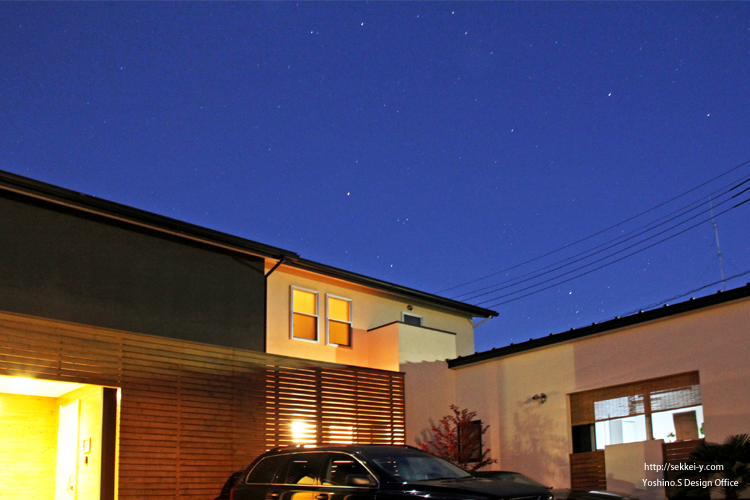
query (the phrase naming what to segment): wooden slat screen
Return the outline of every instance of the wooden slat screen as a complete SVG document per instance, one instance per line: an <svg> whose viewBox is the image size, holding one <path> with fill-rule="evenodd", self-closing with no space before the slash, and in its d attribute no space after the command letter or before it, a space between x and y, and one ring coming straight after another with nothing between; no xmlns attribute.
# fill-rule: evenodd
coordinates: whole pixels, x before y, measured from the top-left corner
<svg viewBox="0 0 750 500"><path fill-rule="evenodd" d="M704 439L697 439L693 440L688 440L669 443L663 443L663 459L665 463L676 464L688 462L689 456Z"/></svg>
<svg viewBox="0 0 750 500"><path fill-rule="evenodd" d="M572 426L589 424L604 420L699 405L702 404L698 372L690 372L671 376L591 390L570 395L571 413L571 422Z"/></svg>
<svg viewBox="0 0 750 500"><path fill-rule="evenodd" d="M571 488L577 488L593 490L606 490L606 480L605 459L604 450L598 451L572 454L570 455L571 473Z"/></svg>
<svg viewBox="0 0 750 500"><path fill-rule="evenodd" d="M119 440L118 487L119 499L202 499L216 497L229 474L248 465L256 456L272 447L292 443L291 422L299 418L310 424L318 443L348 440L360 443L404 443L404 400L403 374L263 354L254 352L60 322L0 312L0 374L29 377L121 388Z"/></svg>
<svg viewBox="0 0 750 500"><path fill-rule="evenodd" d="M305 370L291 369L283 365L268 366L266 377L266 403L268 423L266 427L266 444L268 448L298 444L357 443L367 444L404 444L405 436L403 375L398 373L363 369L356 370L333 367L318 367Z"/></svg>
<svg viewBox="0 0 750 500"><path fill-rule="evenodd" d="M689 463L689 456L704 439L691 440L679 441L671 443L663 443L663 459L664 463L674 464ZM678 479L684 475L684 471L671 469L664 472L664 479L669 482L674 481L674 484L677 484ZM665 491L667 498L673 498L679 495L681 488L666 486ZM689 478L695 480L700 479L697 477Z"/></svg>

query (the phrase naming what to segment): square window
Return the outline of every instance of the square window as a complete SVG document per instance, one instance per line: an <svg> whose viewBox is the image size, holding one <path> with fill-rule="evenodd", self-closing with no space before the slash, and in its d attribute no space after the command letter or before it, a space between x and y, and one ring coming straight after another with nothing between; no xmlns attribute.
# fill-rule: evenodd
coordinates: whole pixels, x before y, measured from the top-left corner
<svg viewBox="0 0 750 500"><path fill-rule="evenodd" d="M352 343L352 305L351 300L327 295L327 321L328 345L351 347Z"/></svg>
<svg viewBox="0 0 750 500"><path fill-rule="evenodd" d="M305 341L318 342L318 293L292 287L291 312L292 312L291 325L291 338Z"/></svg>

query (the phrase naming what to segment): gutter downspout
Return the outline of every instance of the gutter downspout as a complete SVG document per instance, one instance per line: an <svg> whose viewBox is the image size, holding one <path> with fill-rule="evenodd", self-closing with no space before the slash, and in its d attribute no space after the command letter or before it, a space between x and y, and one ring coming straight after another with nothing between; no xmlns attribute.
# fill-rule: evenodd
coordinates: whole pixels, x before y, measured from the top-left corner
<svg viewBox="0 0 750 500"><path fill-rule="evenodd" d="M263 352L267 353L268 315L267 306L268 302L267 298L268 294L268 279L271 274L279 267L285 262L285 256L282 256L279 260L269 272L264 275L264 325L263 348Z"/></svg>

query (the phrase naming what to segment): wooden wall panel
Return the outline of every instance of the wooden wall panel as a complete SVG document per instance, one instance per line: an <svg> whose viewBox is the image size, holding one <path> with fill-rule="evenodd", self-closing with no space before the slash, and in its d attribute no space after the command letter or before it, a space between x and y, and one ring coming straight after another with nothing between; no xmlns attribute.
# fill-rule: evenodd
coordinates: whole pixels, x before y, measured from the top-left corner
<svg viewBox="0 0 750 500"><path fill-rule="evenodd" d="M592 452L570 454L571 478L571 488L577 488L595 490L606 491L606 479L605 458L603 449Z"/></svg>
<svg viewBox="0 0 750 500"><path fill-rule="evenodd" d="M216 497L229 474L246 466L258 455L272 447L293 444L292 421L306 420L314 429L314 441L320 443L348 441L359 443L404 443L404 393L403 374L263 354L255 352L99 328L0 312L0 374L41 378L121 388L118 457L118 491L120 499L202 499Z"/></svg>
<svg viewBox="0 0 750 500"><path fill-rule="evenodd" d="M10 492L18 498L55 498L55 472L57 458L58 406L55 398L6 394L0 394L0 462L0 483L4 492ZM46 473L40 474L40 471L51 471L52 474ZM4 497L4 493L0 493L0 497Z"/></svg>

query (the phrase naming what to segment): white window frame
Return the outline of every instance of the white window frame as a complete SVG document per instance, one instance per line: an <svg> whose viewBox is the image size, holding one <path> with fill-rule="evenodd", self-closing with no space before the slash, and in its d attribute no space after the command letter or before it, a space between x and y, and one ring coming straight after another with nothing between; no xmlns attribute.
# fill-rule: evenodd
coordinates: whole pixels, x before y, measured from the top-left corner
<svg viewBox="0 0 750 500"><path fill-rule="evenodd" d="M320 343L319 312L320 307L319 300L320 295L318 291L295 286L290 286L290 311L289 316L290 338L293 340L302 341L310 343ZM313 317L315 318L316 332L316 339L312 340L303 338L294 337L294 315L296 311L294 309L294 290L302 291L314 294L316 297L316 307L315 316L302 312L297 312L297 314Z"/></svg>
<svg viewBox="0 0 750 500"><path fill-rule="evenodd" d="M404 311L402 311L401 320L401 322L406 324L405 319L406 315L410 316L417 317L420 319L420 323L419 327L423 327L424 325L423 317L422 315L414 314L410 312ZM418 325L413 325L409 324L409 326L416 326Z"/></svg>
<svg viewBox="0 0 750 500"><path fill-rule="evenodd" d="M353 303L352 299L331 294L326 294L326 343L330 346L346 348L353 348L354 339L353 338ZM329 298L332 298L348 302L349 304L349 319L350 345L343 345L331 343L329 337L329 326L330 322L329 313ZM340 320L332 320L341 323L347 323Z"/></svg>

